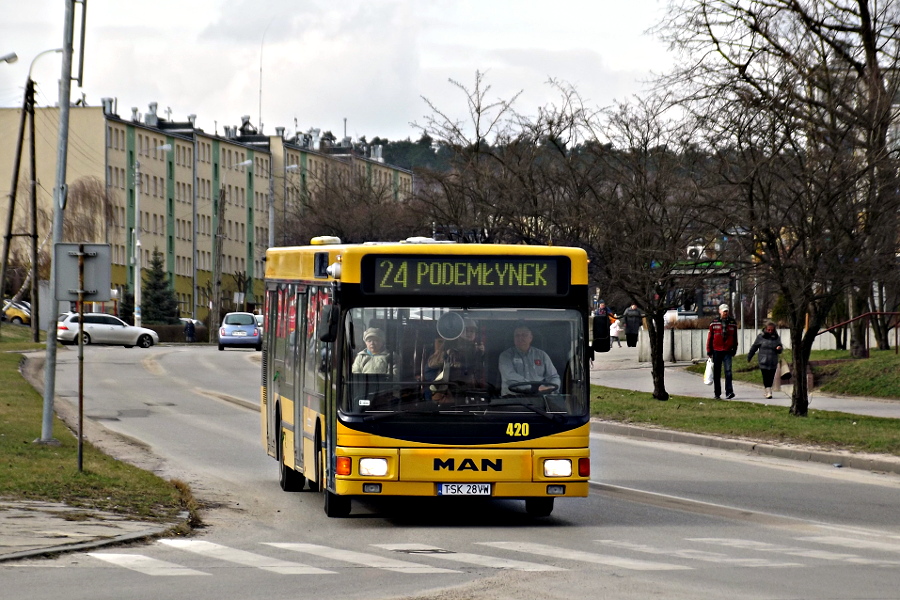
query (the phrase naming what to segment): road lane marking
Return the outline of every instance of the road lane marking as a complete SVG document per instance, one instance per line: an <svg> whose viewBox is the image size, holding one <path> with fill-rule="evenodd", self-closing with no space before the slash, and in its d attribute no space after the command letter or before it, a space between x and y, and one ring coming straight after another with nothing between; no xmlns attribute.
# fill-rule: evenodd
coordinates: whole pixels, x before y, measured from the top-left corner
<svg viewBox="0 0 900 600"><path fill-rule="evenodd" d="M555 558L599 564L633 570L691 570L691 567L660 562L655 562L629 559L620 557L567 549L543 544L523 542L481 542L477 544L503 549Z"/></svg>
<svg viewBox="0 0 900 600"><path fill-rule="evenodd" d="M393 551L406 552L413 554L426 554L432 558L490 568L537 572L542 571L564 571L568 569L535 563L500 558L476 554L454 552L428 545L412 543L401 543L399 544L373 544L373 546Z"/></svg>
<svg viewBox="0 0 900 600"><path fill-rule="evenodd" d="M900 562L864 558L854 554L837 553L829 551L779 545L756 541L730 538L688 538L689 541L721 545L729 547L756 550L756 551L776 553L802 557L844 562L854 564L882 566L900 566Z"/></svg>
<svg viewBox="0 0 900 600"><path fill-rule="evenodd" d="M216 559L243 565L281 574L297 575L302 574L334 574L334 572L299 563L280 560L254 553L236 549L221 545L203 541L178 539L160 540L160 543L173 547Z"/></svg>
<svg viewBox="0 0 900 600"><path fill-rule="evenodd" d="M834 545L848 548L859 549L865 549L883 551L887 552L900 553L900 543L883 542L874 540L868 540L838 536L811 536L794 538L799 541L806 541L829 545Z"/></svg>
<svg viewBox="0 0 900 600"><path fill-rule="evenodd" d="M429 566L422 564L382 557L377 555L333 548L314 544L300 543L264 543L267 545L283 549L311 554L321 557L375 568L404 573L428 574L433 573L459 573L459 571Z"/></svg>
<svg viewBox="0 0 900 600"><path fill-rule="evenodd" d="M192 576L196 575L207 576L211 574L185 567L172 563L141 555L106 553L88 553L88 556L107 562L111 564L152 576Z"/></svg>
<svg viewBox="0 0 900 600"><path fill-rule="evenodd" d="M775 562L767 559L730 557L726 554L688 549L665 549L623 541L609 540L593 540L605 546L610 546L637 552L709 562L731 566L753 568L762 567L766 568L801 567L805 564L790 562Z"/></svg>

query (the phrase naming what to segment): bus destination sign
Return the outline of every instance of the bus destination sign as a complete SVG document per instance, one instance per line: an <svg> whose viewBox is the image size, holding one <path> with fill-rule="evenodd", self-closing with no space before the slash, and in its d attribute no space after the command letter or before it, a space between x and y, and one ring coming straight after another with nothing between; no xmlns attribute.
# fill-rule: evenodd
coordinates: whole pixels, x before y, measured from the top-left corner
<svg viewBox="0 0 900 600"><path fill-rule="evenodd" d="M567 257L451 256L395 255L368 255L362 260L362 288L364 293L373 294L524 295L562 295L568 292L569 264Z"/></svg>

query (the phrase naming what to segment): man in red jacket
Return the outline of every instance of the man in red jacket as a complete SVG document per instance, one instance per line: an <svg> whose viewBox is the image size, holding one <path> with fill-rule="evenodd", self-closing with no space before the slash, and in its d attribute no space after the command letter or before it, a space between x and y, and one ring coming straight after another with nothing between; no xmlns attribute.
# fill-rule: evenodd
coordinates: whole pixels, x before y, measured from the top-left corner
<svg viewBox="0 0 900 600"><path fill-rule="evenodd" d="M715 399L721 399L721 385L720 378L723 365L725 372L725 392L727 400L735 397L732 380L732 357L736 355L738 345L736 321L730 315L728 304L720 304L719 309L719 315L710 323L707 341L707 355L713 359L714 377L714 387Z"/></svg>

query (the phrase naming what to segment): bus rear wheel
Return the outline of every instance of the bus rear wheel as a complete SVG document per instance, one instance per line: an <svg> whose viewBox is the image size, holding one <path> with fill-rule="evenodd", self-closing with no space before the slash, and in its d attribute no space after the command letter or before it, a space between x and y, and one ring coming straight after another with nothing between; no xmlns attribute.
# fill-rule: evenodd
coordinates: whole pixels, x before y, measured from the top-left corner
<svg viewBox="0 0 900 600"><path fill-rule="evenodd" d="M525 503L526 512L529 516L536 517L547 517L552 513L554 505L554 498L550 497L548 498L543 497L539 498L526 498Z"/></svg>
<svg viewBox="0 0 900 600"><path fill-rule="evenodd" d="M324 489L323 481L324 473L322 466L322 459L321 444L319 435L317 434L315 438L315 455L314 472L315 480L311 479L308 479L308 489L313 492L318 492Z"/></svg>
<svg viewBox="0 0 900 600"><path fill-rule="evenodd" d="M297 492L302 491L305 483L305 476L285 464L284 455L284 447L283 432L280 411L278 411L276 421L276 429L278 442L277 453L279 464L279 481L281 489L286 492Z"/></svg>
<svg viewBox="0 0 900 600"><path fill-rule="evenodd" d="M324 494L325 495L324 504L324 509L327 516L331 518L341 518L349 515L351 508L351 501L349 497L338 495L326 490Z"/></svg>

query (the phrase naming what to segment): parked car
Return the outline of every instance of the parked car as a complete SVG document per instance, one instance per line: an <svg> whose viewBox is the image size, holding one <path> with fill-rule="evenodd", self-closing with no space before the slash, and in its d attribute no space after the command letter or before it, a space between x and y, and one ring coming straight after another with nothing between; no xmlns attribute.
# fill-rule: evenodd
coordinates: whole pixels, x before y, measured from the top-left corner
<svg viewBox="0 0 900 600"><path fill-rule="evenodd" d="M2 311L2 318L14 324L30 324L31 317L30 312L30 304L22 301L8 301L4 303Z"/></svg>
<svg viewBox="0 0 900 600"><path fill-rule="evenodd" d="M121 345L127 348L135 346L147 348L160 342L157 333L150 329L130 325L115 316L101 313L85 313L84 318L84 345L93 344ZM78 344L78 336L81 330L78 313L62 313L57 320L57 340L64 344Z"/></svg>
<svg viewBox="0 0 900 600"><path fill-rule="evenodd" d="M260 352L262 348L262 332L256 321L256 316L247 312L235 312L226 314L219 329L218 348L221 352L226 347L253 347Z"/></svg>
<svg viewBox="0 0 900 600"><path fill-rule="evenodd" d="M255 317L260 333L260 336L263 336L264 332L264 315L260 314L256 314Z"/></svg>

